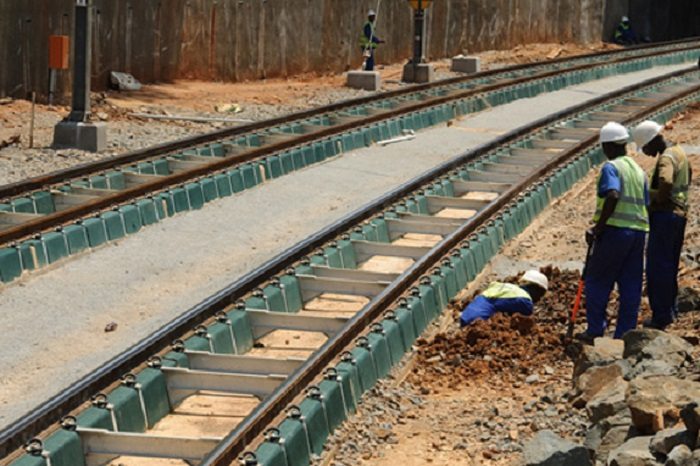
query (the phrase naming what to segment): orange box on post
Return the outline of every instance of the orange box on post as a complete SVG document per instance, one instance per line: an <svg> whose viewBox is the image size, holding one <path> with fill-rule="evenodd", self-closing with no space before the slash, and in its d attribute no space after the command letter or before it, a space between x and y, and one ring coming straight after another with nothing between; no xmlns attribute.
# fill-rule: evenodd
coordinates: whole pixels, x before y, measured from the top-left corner
<svg viewBox="0 0 700 466"><path fill-rule="evenodd" d="M68 69L69 65L69 36L59 35L51 35L49 38L49 67L52 69Z"/></svg>

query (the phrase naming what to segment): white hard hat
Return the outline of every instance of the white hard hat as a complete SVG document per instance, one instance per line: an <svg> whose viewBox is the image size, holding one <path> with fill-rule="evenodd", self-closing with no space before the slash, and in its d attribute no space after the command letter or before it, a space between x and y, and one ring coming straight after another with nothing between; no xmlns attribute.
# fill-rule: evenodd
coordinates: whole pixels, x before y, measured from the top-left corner
<svg viewBox="0 0 700 466"><path fill-rule="evenodd" d="M540 272L536 270L527 270L523 275L520 280L520 284L532 284L537 286L547 291L548 289L548 280L546 276Z"/></svg>
<svg viewBox="0 0 700 466"><path fill-rule="evenodd" d="M606 143L611 142L618 143L622 144L627 142L629 138L629 133L627 129L622 125L618 123L613 122L609 122L603 126L600 131L600 143Z"/></svg>
<svg viewBox="0 0 700 466"><path fill-rule="evenodd" d="M622 22L629 22L629 17L627 16L623 16L622 18Z"/></svg>
<svg viewBox="0 0 700 466"><path fill-rule="evenodd" d="M632 130L632 136L634 141L639 149L643 148L647 144L660 134L664 127L656 122L648 120L641 123Z"/></svg>
<svg viewBox="0 0 700 466"><path fill-rule="evenodd" d="M368 12L368 16L376 16L376 14L375 10L371 9Z"/></svg>

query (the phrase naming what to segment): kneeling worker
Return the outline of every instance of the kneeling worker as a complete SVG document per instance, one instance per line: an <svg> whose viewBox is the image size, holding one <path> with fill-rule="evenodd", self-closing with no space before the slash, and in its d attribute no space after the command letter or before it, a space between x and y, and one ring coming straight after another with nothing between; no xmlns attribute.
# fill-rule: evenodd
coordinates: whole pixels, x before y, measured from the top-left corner
<svg viewBox="0 0 700 466"><path fill-rule="evenodd" d="M486 290L473 300L463 311L460 318L460 323L462 327L472 324L475 320L486 320L498 312L509 314L521 314L527 316L532 315L534 305L544 296L548 289L548 278L537 270L529 270L521 278L518 285L514 284L495 282L491 283Z"/></svg>

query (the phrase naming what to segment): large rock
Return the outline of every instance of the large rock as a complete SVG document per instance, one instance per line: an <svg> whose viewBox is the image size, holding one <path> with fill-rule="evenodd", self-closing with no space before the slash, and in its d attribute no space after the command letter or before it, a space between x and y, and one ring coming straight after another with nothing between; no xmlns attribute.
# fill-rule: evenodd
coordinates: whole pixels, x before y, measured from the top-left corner
<svg viewBox="0 0 700 466"><path fill-rule="evenodd" d="M658 360L646 359L642 359L634 365L628 376L631 379L641 376L657 376L661 375L672 376L677 376L681 370L681 365L669 362L662 359Z"/></svg>
<svg viewBox="0 0 700 466"><path fill-rule="evenodd" d="M608 466L658 466L656 460L649 449L649 444L652 437L648 436L630 438L623 444L611 452L608 458Z"/></svg>
<svg viewBox="0 0 700 466"><path fill-rule="evenodd" d="M578 377L591 367L608 365L623 358L624 348L624 343L620 340L603 337L601 338L596 338L593 346L587 345L584 346L575 364L574 371L574 378Z"/></svg>
<svg viewBox="0 0 700 466"><path fill-rule="evenodd" d="M627 408L626 399L626 394L629 383L620 377L604 386L586 405L586 409L591 422L595 423L603 419L621 412Z"/></svg>
<svg viewBox="0 0 700 466"><path fill-rule="evenodd" d="M696 465L694 466L700 465L700 449L696 449L693 453L692 457L691 464Z"/></svg>
<svg viewBox="0 0 700 466"><path fill-rule="evenodd" d="M650 443L651 452L666 456L677 446L683 444L688 445L690 439L686 429L681 428L664 429L655 434Z"/></svg>
<svg viewBox="0 0 700 466"><path fill-rule="evenodd" d="M623 374L622 365L615 363L603 366L594 366L589 368L576 379L575 385L578 395L572 404L577 408L582 408L602 390L610 384L618 384L623 382Z"/></svg>
<svg viewBox="0 0 700 466"><path fill-rule="evenodd" d="M667 466L697 466L697 464L694 464L693 457L693 453L688 446L684 445L679 445L670 452L664 465Z"/></svg>
<svg viewBox="0 0 700 466"><path fill-rule="evenodd" d="M631 412L633 425L641 432L652 434L675 424L680 418L680 410L686 405L700 398L700 383L668 376L654 376L650 377L638 377L631 381L627 390L626 400Z"/></svg>
<svg viewBox="0 0 700 466"><path fill-rule="evenodd" d="M561 438L549 430L544 430L537 433L535 437L529 442L525 444L523 452L525 460L526 466L590 466L591 462L586 448Z"/></svg>
<svg viewBox="0 0 700 466"><path fill-rule="evenodd" d="M624 351L623 356L638 361L647 360L658 361L662 361L671 366L676 367L680 367L685 361L690 359L690 355L692 351L692 345L680 338L655 329L638 329L626 333L623 338L624 344Z"/></svg>
<svg viewBox="0 0 700 466"><path fill-rule="evenodd" d="M616 448L626 441L628 437L632 436L633 429L630 429L631 419L628 408L617 414L606 418L596 423L587 431L584 445L588 450L591 457L603 462L607 460L609 452Z"/></svg>
<svg viewBox="0 0 700 466"><path fill-rule="evenodd" d="M681 313L687 312L696 311L700 310L700 291L692 288L685 287L681 287L678 291L678 311Z"/></svg>
<svg viewBox="0 0 700 466"><path fill-rule="evenodd" d="M688 432L689 443L687 444L692 448L698 448L700 445L700 441L699 437L700 433L700 407L698 402L693 401L681 409L681 417L685 425Z"/></svg>
<svg viewBox="0 0 700 466"><path fill-rule="evenodd" d="M611 452L619 447L628 440L630 430L629 426L616 426L609 430L602 439L600 444L596 452L596 460L603 462L605 462Z"/></svg>

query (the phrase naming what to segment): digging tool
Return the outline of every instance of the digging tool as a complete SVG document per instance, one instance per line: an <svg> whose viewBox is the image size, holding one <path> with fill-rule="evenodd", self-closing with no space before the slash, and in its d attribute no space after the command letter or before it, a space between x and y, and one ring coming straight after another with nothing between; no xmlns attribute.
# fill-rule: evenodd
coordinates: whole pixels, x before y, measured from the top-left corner
<svg viewBox="0 0 700 466"><path fill-rule="evenodd" d="M588 246L587 252L582 273L578 284L578 288L571 314L566 336L566 340L570 340L573 336L574 327L579 309L584 287L589 260L593 251L595 242L593 241Z"/></svg>

